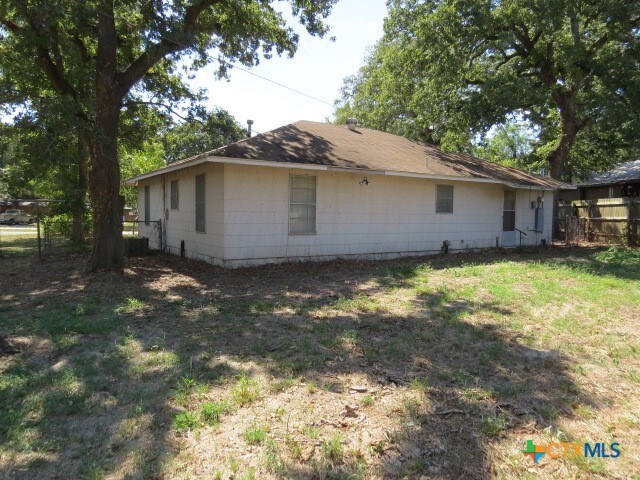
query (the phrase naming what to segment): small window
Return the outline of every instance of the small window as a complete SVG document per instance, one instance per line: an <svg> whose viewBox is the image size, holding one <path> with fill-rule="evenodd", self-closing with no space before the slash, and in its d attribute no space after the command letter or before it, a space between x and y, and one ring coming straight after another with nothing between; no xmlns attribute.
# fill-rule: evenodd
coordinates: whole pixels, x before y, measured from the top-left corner
<svg viewBox="0 0 640 480"><path fill-rule="evenodd" d="M205 233L205 175L198 175L195 179L195 200L196 232Z"/></svg>
<svg viewBox="0 0 640 480"><path fill-rule="evenodd" d="M173 180L175 181L171 181L170 190L170 197L171 195L170 201L171 209L174 210L179 210L179 189L178 180Z"/></svg>
<svg viewBox="0 0 640 480"><path fill-rule="evenodd" d="M316 234L316 176L290 175L290 198L289 221L289 235Z"/></svg>
<svg viewBox="0 0 640 480"><path fill-rule="evenodd" d="M453 195L454 187L450 185L436 185L436 213L453 213Z"/></svg>
<svg viewBox="0 0 640 480"><path fill-rule="evenodd" d="M144 221L145 225L149 225L150 223L150 186L145 186L144 189Z"/></svg>

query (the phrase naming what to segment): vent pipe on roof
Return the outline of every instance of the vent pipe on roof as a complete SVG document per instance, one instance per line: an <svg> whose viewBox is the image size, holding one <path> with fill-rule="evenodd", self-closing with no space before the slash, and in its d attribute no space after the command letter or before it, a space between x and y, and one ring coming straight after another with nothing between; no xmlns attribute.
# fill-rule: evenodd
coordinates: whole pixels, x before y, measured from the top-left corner
<svg viewBox="0 0 640 480"><path fill-rule="evenodd" d="M346 121L347 127L348 125L349 130L354 131L355 131L358 122L356 118L348 118Z"/></svg>
<svg viewBox="0 0 640 480"><path fill-rule="evenodd" d="M247 126L247 134L248 138L251 138L252 134L252 126L254 122L253 120L249 119L247 121L248 128Z"/></svg>

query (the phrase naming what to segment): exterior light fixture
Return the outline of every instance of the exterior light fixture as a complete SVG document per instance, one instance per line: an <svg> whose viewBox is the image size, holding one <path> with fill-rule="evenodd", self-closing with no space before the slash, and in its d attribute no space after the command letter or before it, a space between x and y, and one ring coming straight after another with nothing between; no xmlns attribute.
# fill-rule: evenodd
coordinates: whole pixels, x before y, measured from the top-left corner
<svg viewBox="0 0 640 480"><path fill-rule="evenodd" d="M362 180L359 183L360 186L368 186L370 182L369 181L365 175Z"/></svg>

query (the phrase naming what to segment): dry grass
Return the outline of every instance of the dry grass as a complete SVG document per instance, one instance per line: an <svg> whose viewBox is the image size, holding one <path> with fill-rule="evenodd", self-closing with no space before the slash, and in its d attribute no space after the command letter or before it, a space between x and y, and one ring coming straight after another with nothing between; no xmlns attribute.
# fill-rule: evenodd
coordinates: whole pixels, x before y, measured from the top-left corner
<svg viewBox="0 0 640 480"><path fill-rule="evenodd" d="M634 447L640 442L640 340L637 321L640 310L640 270L631 254L594 254L593 250L548 249L540 252L466 255L381 262L336 262L227 271L165 255L131 261L124 274L85 274L82 256L39 264L25 259L1 261L0 332L19 353L0 356L0 478L84 478L588 478L633 478L640 466ZM619 441L623 449L621 458L597 460L544 459L538 467L520 453L526 440Z"/></svg>

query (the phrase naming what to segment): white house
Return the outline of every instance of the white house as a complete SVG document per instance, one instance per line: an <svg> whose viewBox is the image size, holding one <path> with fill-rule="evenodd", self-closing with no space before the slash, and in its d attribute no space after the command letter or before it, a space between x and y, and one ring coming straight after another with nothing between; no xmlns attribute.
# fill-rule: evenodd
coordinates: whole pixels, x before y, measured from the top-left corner
<svg viewBox="0 0 640 480"><path fill-rule="evenodd" d="M164 250L230 267L296 260L323 260L341 257L387 258L440 252L444 244L451 251L500 246L535 245L551 240L551 216L552 190L569 187L561 182L457 153L446 153L435 147L379 131L325 123L300 121L132 178L126 183L138 186L140 220L161 220ZM143 225L139 230L143 236L149 228Z"/></svg>

